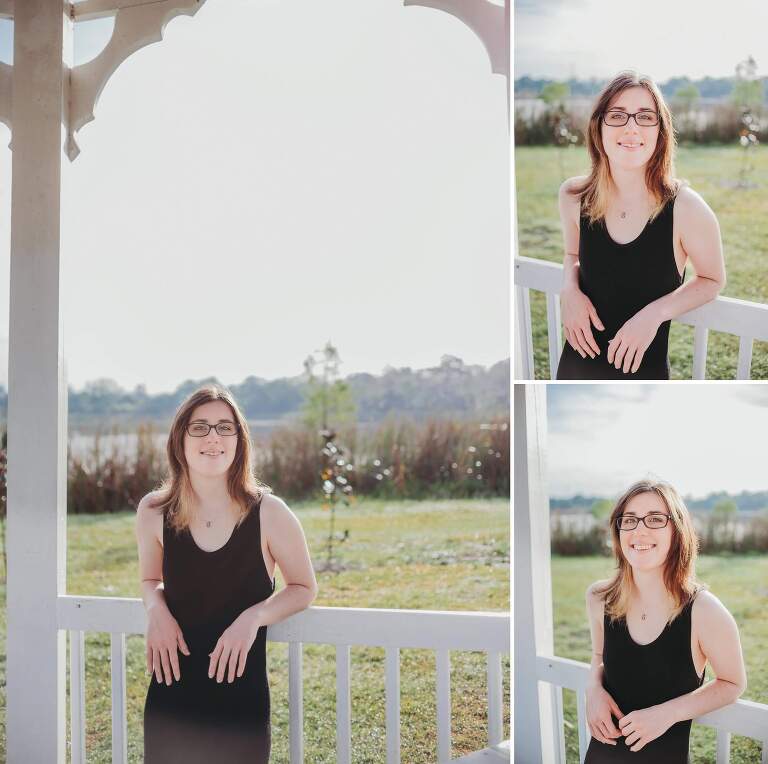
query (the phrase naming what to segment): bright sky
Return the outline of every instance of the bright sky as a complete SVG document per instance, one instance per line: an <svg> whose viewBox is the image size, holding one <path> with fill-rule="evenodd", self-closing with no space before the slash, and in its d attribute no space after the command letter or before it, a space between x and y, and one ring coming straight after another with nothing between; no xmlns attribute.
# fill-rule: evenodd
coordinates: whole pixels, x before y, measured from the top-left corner
<svg viewBox="0 0 768 764"><path fill-rule="evenodd" d="M340 350L343 374L361 371L380 373L385 365L423 367L437 364L445 352L485 366L509 356L509 168L505 78L493 74L481 42L455 18L435 10L379 0L282 1L274 0L208 0L194 18L178 17L167 26L164 41L136 52L111 77L96 108L96 119L79 133L80 156L65 171L65 219L63 229L64 334L69 383L79 388L88 380L110 376L128 388L143 382L151 392L171 389L184 379L214 375L228 384L250 375L268 378L301 373L303 359L330 339ZM9 132L0 126L0 275L9 269L10 169ZM109 37L111 20L76 25L76 64L93 56ZM7 384L8 279L0 277L0 383ZM8 22L0 26L0 59L10 60Z"/></svg>
<svg viewBox="0 0 768 764"><path fill-rule="evenodd" d="M606 78L623 69L634 68L662 82L674 76L688 76L692 78L732 76L737 63L751 54L756 60L761 74L768 72L768 44L765 39L768 26L768 3L763 0L731 0L727 2L702 2L698 0L649 0L636 4L590 0L515 0L514 75L553 78Z"/></svg>
<svg viewBox="0 0 768 764"><path fill-rule="evenodd" d="M701 497L711 492L723 490L732 492L768 490L768 472L766 468L765 435L768 430L768 386L763 384L736 384L726 383L643 385L549 385L547 390L548 410L547 466L550 497L563 498L577 494L613 497L633 482L651 473L670 482L684 494Z"/></svg>

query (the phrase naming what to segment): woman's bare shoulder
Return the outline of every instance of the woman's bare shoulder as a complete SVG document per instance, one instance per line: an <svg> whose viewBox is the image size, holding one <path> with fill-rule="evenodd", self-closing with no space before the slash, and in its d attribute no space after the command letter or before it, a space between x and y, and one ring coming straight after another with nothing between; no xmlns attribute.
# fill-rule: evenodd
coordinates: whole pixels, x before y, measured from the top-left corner
<svg viewBox="0 0 768 764"><path fill-rule="evenodd" d="M575 192L576 189L582 187L588 178L590 176L584 175L574 176L565 180L560 186L559 193L561 199L569 199L578 201L578 197Z"/></svg>

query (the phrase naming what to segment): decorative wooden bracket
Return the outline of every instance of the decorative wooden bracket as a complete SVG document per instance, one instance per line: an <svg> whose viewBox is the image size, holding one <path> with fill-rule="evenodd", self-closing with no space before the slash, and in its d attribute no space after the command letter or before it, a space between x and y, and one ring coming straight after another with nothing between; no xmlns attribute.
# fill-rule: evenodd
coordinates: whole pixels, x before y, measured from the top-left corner
<svg viewBox="0 0 768 764"><path fill-rule="evenodd" d="M74 135L86 124L94 119L94 109L109 78L131 54L152 43L161 41L165 27L175 17L181 15L193 16L206 0L83 0L70 6L72 19L83 21L115 15L115 21L112 37L100 54L90 62L71 68L70 75L69 119L67 127L66 152L70 160L74 160L80 152Z"/></svg>
<svg viewBox="0 0 768 764"><path fill-rule="evenodd" d="M505 7L485 0L403 0L405 6L420 6L441 10L457 18L472 30L484 45L490 60L492 72L509 77L509 41L507 31L506 11L510 0L505 0Z"/></svg>

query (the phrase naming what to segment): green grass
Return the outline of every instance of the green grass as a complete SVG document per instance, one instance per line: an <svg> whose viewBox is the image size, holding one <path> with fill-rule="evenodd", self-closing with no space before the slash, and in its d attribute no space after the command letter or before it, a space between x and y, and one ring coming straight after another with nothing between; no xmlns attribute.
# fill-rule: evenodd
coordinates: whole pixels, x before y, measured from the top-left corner
<svg viewBox="0 0 768 764"><path fill-rule="evenodd" d="M350 539L340 547L345 571L318 574L320 592L315 604L328 606L452 610L509 610L509 505L505 500L459 500L404 502L361 500L356 508L339 510L336 529L350 529ZM133 530L133 512L102 516L70 516L68 523L68 594L139 597L138 569ZM403 762L436 762L435 681L434 652L426 650L401 650L401 733ZM354 762L385 762L384 649L353 648L351 652L352 740ZM304 729L306 758L317 764L335 762L335 647L304 645ZM452 721L454 757L487 745L485 661L483 653L452 653ZM86 747L89 764L111 761L109 634L86 635ZM142 716L148 680L145 668L143 636L128 636L126 667L127 693L128 754L130 762L141 762L143 749ZM272 761L281 764L288 762L288 712L287 645L268 643L268 666L272 699ZM313 504L293 505L302 523L316 564L321 562L329 515ZM505 736L509 735L509 659L504 660ZM0 631L2 681L5 673L5 590L3 586ZM4 680L0 724L0 760L5 760Z"/></svg>
<svg viewBox="0 0 768 764"><path fill-rule="evenodd" d="M765 648L768 643L768 620L765 616L768 602L768 555L756 556L707 556L699 559L698 576L728 608L738 623L748 678L748 688L743 698L768 704L768 653ZM584 604L586 587L592 582L609 576L613 568L612 560L601 557L552 557L554 631L556 655L586 662L590 659L590 639ZM691 740L691 764L709 764L715 760L715 730L694 725ZM565 718L571 726L565 725L568 762L578 762L578 740L576 728L576 706L574 694L569 692L564 696ZM759 744L752 740L733 736L730 764L753 764L760 761ZM707 681L712 678L711 669L707 668Z"/></svg>
<svg viewBox="0 0 768 764"><path fill-rule="evenodd" d="M740 147L680 147L676 164L677 176L688 180L696 191L700 193L717 215L721 228L728 281L722 295L768 304L768 181L768 147L759 147L754 153L755 168L750 180L754 187L739 189L734 187L742 160ZM565 178L588 172L589 163L586 150L582 148L560 149L553 147L521 147L515 149L519 249L520 255L562 263L563 247L557 205L558 188ZM706 374L709 379L735 378L738 351L738 338L724 333L710 332ZM693 357L693 329L673 322L670 336L669 353L672 379L691 379ZM543 294L531 291L531 299L536 379L549 379L545 302ZM751 372L752 379L768 379L768 342L755 342Z"/></svg>

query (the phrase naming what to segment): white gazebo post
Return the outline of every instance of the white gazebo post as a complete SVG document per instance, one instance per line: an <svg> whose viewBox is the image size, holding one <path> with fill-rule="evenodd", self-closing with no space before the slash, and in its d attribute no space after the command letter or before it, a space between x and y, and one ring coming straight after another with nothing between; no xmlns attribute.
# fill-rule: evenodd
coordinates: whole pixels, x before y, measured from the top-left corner
<svg viewBox="0 0 768 764"><path fill-rule="evenodd" d="M560 694L553 686L538 682L536 655L554 655L551 585L549 511L546 477L545 447L546 437L546 386L540 384L514 385L514 486L515 634L514 666L515 748L515 761L521 764L558 764L565 761L559 726L555 722L562 717Z"/></svg>
<svg viewBox="0 0 768 764"><path fill-rule="evenodd" d="M66 384L64 379L60 309L60 205L62 136L65 102L62 86L67 69L66 51L71 49L71 28L61 0L16 0L14 11L13 101L11 111L13 156L12 171L8 430L8 487L7 686L7 759L10 764L32 762L61 763L65 762L65 633L58 631L56 601L66 588Z"/></svg>

